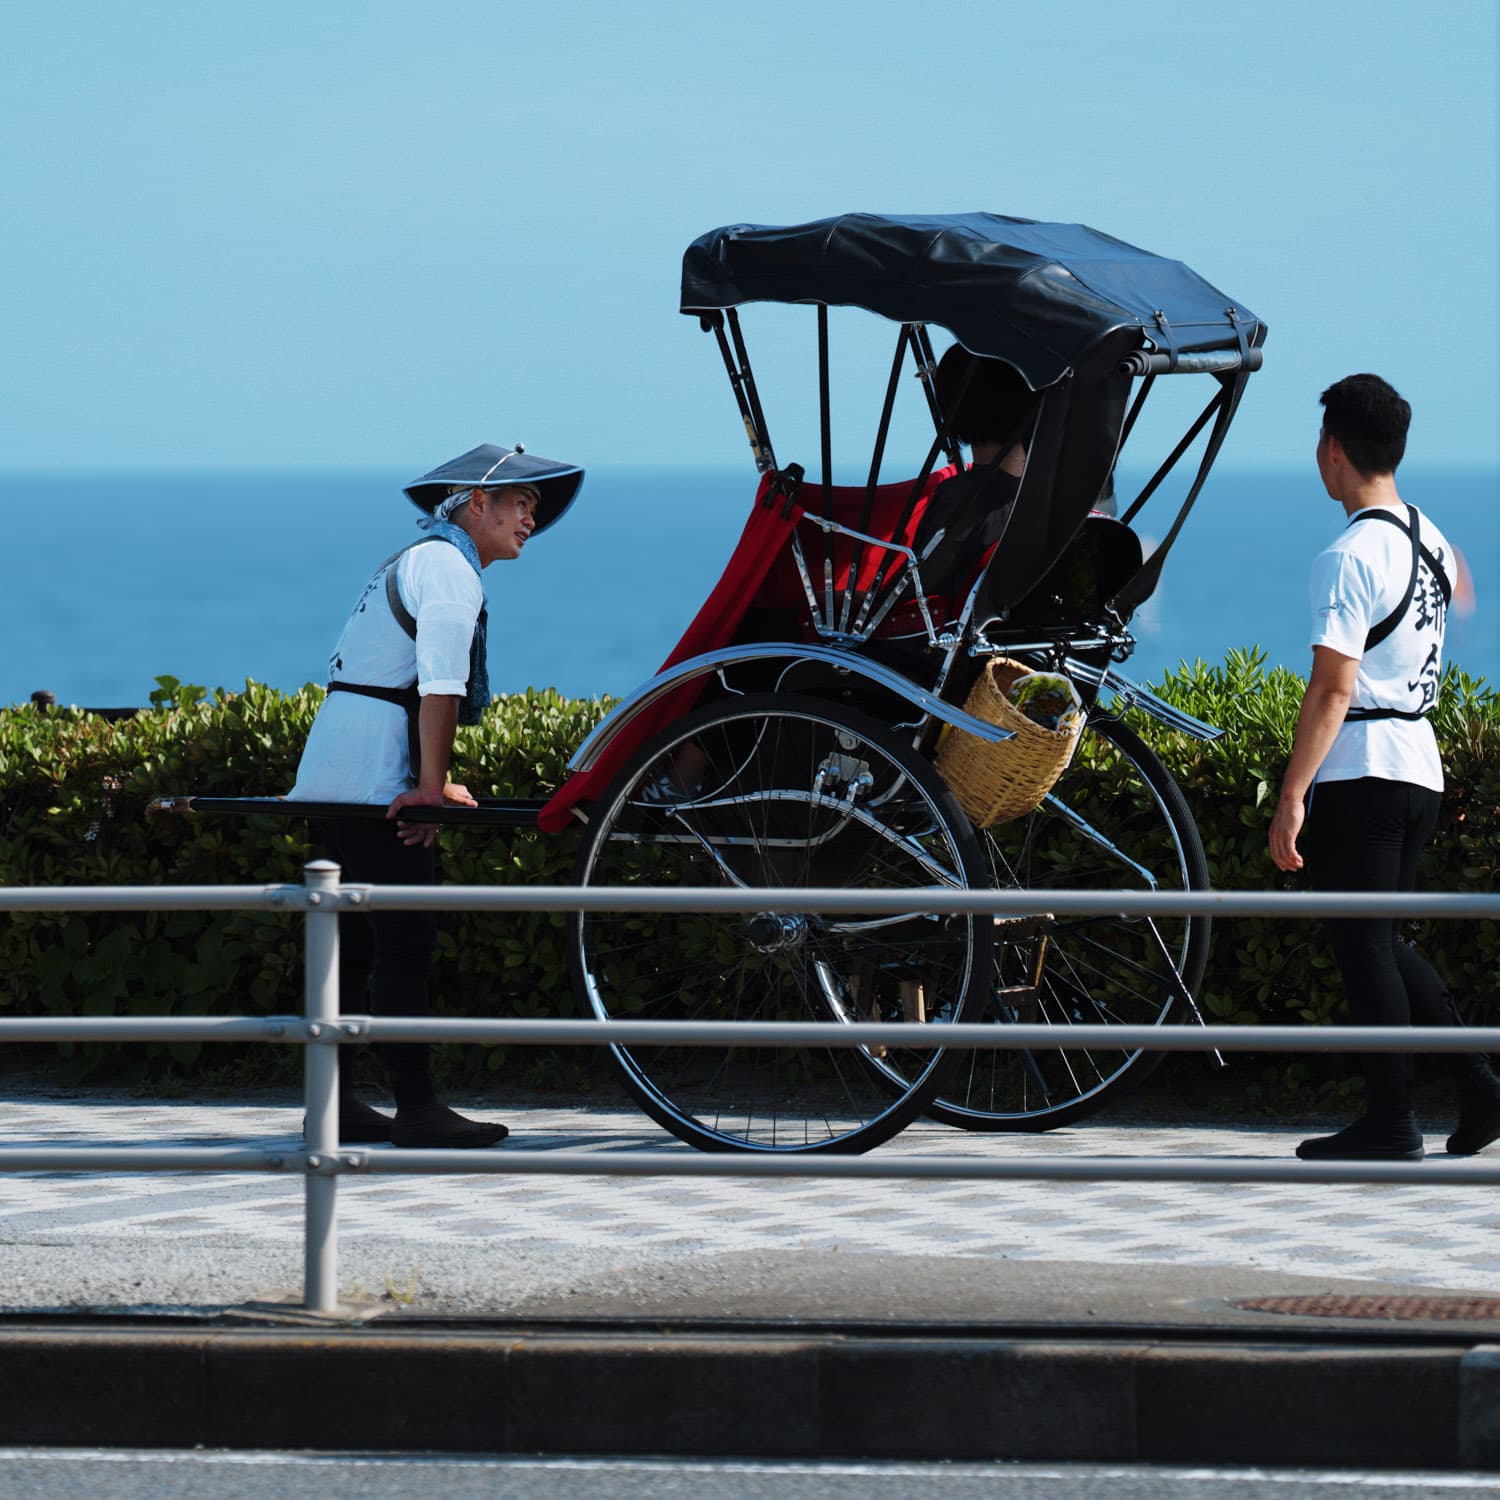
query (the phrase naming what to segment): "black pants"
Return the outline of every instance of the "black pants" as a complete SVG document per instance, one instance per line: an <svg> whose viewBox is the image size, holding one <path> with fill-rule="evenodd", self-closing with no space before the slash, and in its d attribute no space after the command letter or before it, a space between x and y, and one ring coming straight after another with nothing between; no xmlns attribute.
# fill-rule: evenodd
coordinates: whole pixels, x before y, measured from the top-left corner
<svg viewBox="0 0 1500 1500"><path fill-rule="evenodd" d="M1440 793L1404 782L1365 778L1316 784L1312 800L1307 847L1312 885L1319 891L1405 892L1414 890L1419 857L1437 822ZM1433 968L1400 938L1400 918L1331 919L1326 926L1345 990L1351 1024L1366 1026L1445 1026L1462 1024L1448 987ZM1370 1054L1361 1059L1369 1088L1368 1107L1372 1116L1410 1110L1410 1057L1396 1054ZM1480 1061L1475 1056L1455 1055L1459 1077Z"/></svg>
<svg viewBox="0 0 1500 1500"><path fill-rule="evenodd" d="M339 923L341 1008L356 1014L367 1004L370 1015L425 1017L429 1010L429 971L438 928L435 913L420 911L341 913ZM436 885L434 849L400 843L394 821L350 819L326 822L323 833L329 856L342 866L341 880L347 883ZM377 1049L387 1070L398 1107L425 1103L433 1097L429 1068L429 1048L423 1044L384 1044ZM341 1082L347 1086L350 1070L341 1048Z"/></svg>

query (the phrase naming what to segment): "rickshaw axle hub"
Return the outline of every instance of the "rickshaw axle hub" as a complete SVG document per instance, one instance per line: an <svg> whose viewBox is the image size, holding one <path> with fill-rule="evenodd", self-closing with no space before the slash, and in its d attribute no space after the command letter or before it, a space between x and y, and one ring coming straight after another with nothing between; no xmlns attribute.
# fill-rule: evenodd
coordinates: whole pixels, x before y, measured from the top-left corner
<svg viewBox="0 0 1500 1500"><path fill-rule="evenodd" d="M799 916L765 912L754 914L748 925L747 939L755 949L763 953L772 953L787 950L800 944L806 936L807 926L805 919Z"/></svg>

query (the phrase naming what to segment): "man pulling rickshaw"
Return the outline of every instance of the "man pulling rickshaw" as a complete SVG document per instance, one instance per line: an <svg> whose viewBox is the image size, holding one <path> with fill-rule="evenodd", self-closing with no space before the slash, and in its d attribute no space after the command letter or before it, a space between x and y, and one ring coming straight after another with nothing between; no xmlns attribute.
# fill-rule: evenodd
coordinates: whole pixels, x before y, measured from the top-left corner
<svg viewBox="0 0 1500 1500"><path fill-rule="evenodd" d="M421 477L404 491L421 512L422 536L381 563L357 600L328 662L327 696L312 726L288 802L352 804L361 810L318 820L328 853L351 883L435 885L434 824L402 816L422 808L478 808L467 788L447 781L457 726L476 724L490 697L486 659L487 611L481 575L492 562L516 560L532 537L562 517L582 482L583 470L521 451L483 444ZM482 1148L500 1143L509 1133L503 1124L469 1120L439 1101L432 1079L429 1047L421 1042L379 1046L397 1110L392 1120L354 1094L351 1048L340 1048L338 1129L341 1141L418 1148ZM434 913L420 911L344 912L340 920L340 992L345 1009L368 1009L374 1015L424 1017L429 1009L428 977L438 927ZM362 812L384 807L384 818L372 819Z"/></svg>

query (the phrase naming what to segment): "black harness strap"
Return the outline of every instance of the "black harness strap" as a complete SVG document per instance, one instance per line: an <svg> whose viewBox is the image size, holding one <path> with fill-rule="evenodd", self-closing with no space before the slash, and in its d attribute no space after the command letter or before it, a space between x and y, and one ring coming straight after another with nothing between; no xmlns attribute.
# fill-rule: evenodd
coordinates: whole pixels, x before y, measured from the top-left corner
<svg viewBox="0 0 1500 1500"><path fill-rule="evenodd" d="M414 642L417 637L417 622L401 599L396 579L396 562L405 552L429 542L443 541L441 537L423 537L389 559L385 591L388 604L397 623ZM468 682L473 685L481 653L484 649L487 636L487 603L480 610L470 648ZM460 712L460 724L471 724L479 722L479 708L471 698ZM799 485L801 471L799 466L791 465L789 471L796 470ZM788 497L788 512L795 496ZM412 774L417 774L415 760Z"/></svg>
<svg viewBox="0 0 1500 1500"><path fill-rule="evenodd" d="M412 640L416 640L417 630L417 623L401 599L396 578L397 571L396 562L402 554L398 553L387 568L385 591L388 604L397 623ZM439 540L434 537L423 540ZM423 544L419 541L412 546Z"/></svg>
<svg viewBox="0 0 1500 1500"><path fill-rule="evenodd" d="M1411 543L1411 562L1409 578L1403 596L1394 609L1368 632L1364 645L1366 653L1389 637L1406 613L1414 596L1418 578L1421 548L1419 524L1413 509L1414 525L1406 526L1392 513L1385 511L1373 511L1361 519L1379 519L1397 526L1407 534Z"/></svg>
<svg viewBox="0 0 1500 1500"><path fill-rule="evenodd" d="M341 681L332 681L325 688L328 693L345 692L390 703L403 709L407 716L408 748L412 777L420 776L420 746L419 715L421 698L415 682L404 688L385 687Z"/></svg>
<svg viewBox="0 0 1500 1500"><path fill-rule="evenodd" d="M329 682L326 692L345 692L386 702L403 709L407 717L408 747L411 774L415 778L420 776L420 731L419 726L420 696L416 680L401 689L342 681ZM411 639L416 640L417 622L401 600L396 580L396 563L410 548L444 540L439 537L425 536L392 554L381 566L386 572L386 598L396 622Z"/></svg>
<svg viewBox="0 0 1500 1500"><path fill-rule="evenodd" d="M1420 514L1414 506L1407 506L1412 519L1409 526L1391 511L1374 509L1363 513L1350 524L1368 519L1384 521L1395 526L1411 539L1411 567L1406 589L1397 606L1367 633L1363 649L1367 653L1391 635L1409 610L1419 579L1420 562L1425 560L1438 584L1446 608L1451 602L1452 585L1441 565L1420 540ZM1346 713L1345 722L1362 722L1391 719L1418 721L1425 717L1426 710L1410 711L1387 708L1353 707Z"/></svg>

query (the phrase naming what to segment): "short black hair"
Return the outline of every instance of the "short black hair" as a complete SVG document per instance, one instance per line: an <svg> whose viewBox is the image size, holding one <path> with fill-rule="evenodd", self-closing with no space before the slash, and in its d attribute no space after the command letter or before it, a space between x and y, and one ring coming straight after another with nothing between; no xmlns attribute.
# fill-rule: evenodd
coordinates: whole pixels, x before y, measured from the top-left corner
<svg viewBox="0 0 1500 1500"><path fill-rule="evenodd" d="M1343 378L1324 391L1319 399L1324 409L1323 432L1338 440L1353 467L1366 477L1393 474L1404 455L1412 407L1385 381L1376 375L1364 373Z"/></svg>
<svg viewBox="0 0 1500 1500"><path fill-rule="evenodd" d="M974 355L956 343L945 352L936 369L936 386L940 407L951 419L952 432L963 444L1000 443L1024 439L1026 422L1039 399L1014 367L1002 360Z"/></svg>

